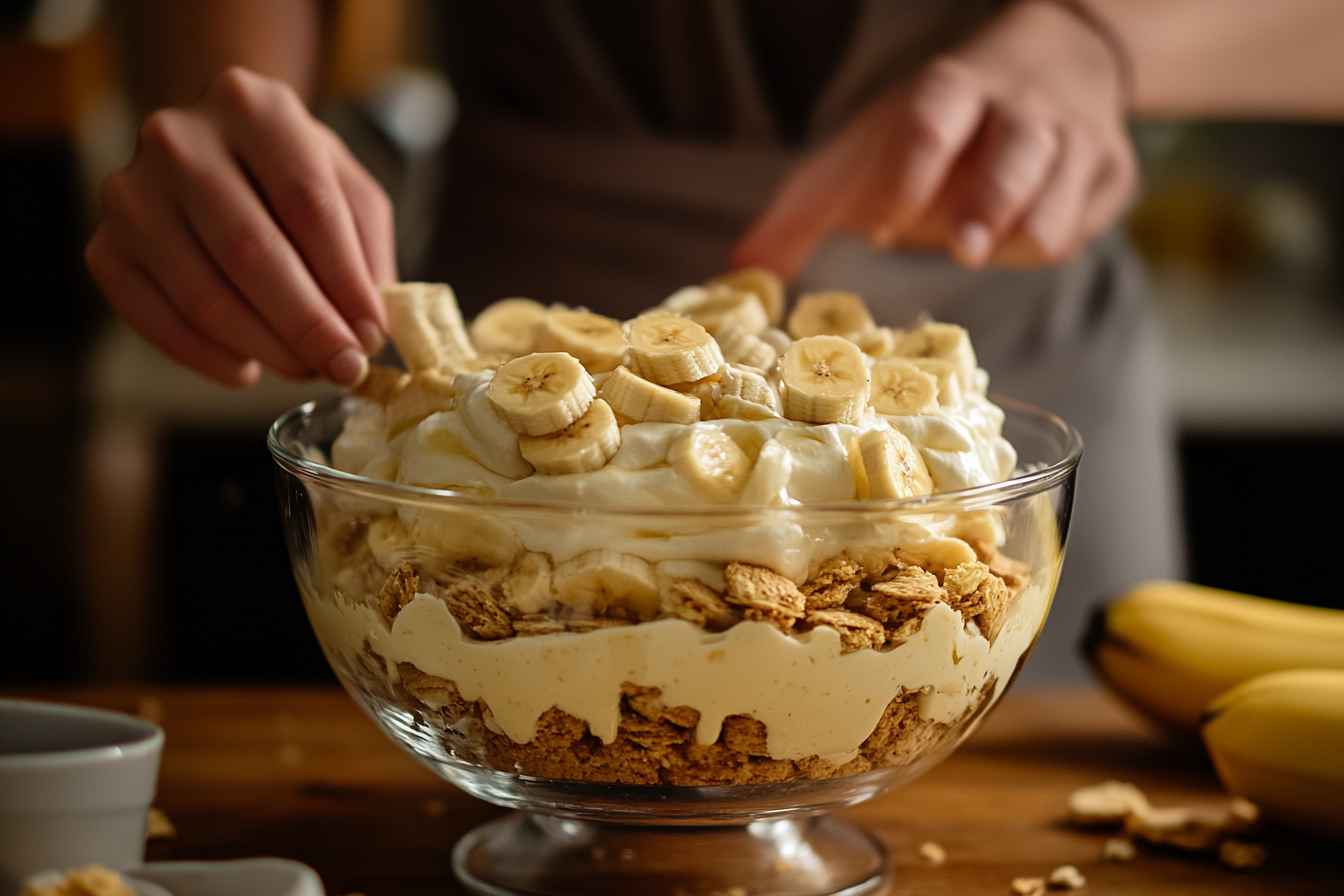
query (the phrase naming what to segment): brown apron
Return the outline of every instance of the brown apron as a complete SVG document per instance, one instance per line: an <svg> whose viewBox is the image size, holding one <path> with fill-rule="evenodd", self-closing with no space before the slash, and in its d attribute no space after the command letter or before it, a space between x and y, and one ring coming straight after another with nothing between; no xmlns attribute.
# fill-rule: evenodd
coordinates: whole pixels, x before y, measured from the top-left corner
<svg viewBox="0 0 1344 896"><path fill-rule="evenodd" d="M452 145L450 178L431 274L453 283L469 310L508 295L525 295L625 316L659 301L676 288L724 270L730 249L806 146L836 129L869 98L978 26L996 3L868 0L822 4L709 0L650 0L646 3L544 0L454 5L444 21L465 113ZM1171 435L1159 349L1141 269L1121 239L1112 235L1064 266L1045 270L967 272L935 254L874 251L860 240L838 237L825 244L795 285L851 288L866 296L881 323L901 324L922 311L969 327L993 389L1049 407L1075 424L1087 439L1065 572L1050 624L1026 673L1029 678L1082 676L1075 646L1091 603L1145 577L1180 575L1183 560ZM818 7L848 18L838 27L807 26ZM784 41L797 30L817 37L817 48L804 39L793 51Z"/></svg>

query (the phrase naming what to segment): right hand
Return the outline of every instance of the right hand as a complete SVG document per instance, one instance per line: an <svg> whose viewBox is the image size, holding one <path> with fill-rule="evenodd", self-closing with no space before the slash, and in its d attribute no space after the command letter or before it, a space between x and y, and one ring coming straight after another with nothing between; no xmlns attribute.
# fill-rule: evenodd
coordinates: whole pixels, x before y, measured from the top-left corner
<svg viewBox="0 0 1344 896"><path fill-rule="evenodd" d="M367 368L367 356L381 348L387 323L377 285L397 280L392 209L386 194L334 133L312 117L291 87L239 67L221 73L199 105L159 109L145 120L133 161L106 179L101 196L103 218L84 252L88 267L110 304L139 332L175 360L222 384L238 387L254 384L263 365L292 380L318 375L347 386L359 380Z"/></svg>

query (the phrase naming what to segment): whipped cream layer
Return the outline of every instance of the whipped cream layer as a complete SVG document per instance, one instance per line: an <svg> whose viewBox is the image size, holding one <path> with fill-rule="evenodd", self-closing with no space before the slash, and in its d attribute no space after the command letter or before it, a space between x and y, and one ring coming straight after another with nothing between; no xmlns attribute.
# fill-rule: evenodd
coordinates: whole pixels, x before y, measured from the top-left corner
<svg viewBox="0 0 1344 896"><path fill-rule="evenodd" d="M889 701L905 690L924 690L919 711L926 719L952 724L979 701L982 688L993 682L991 701L1000 695L1045 621L1057 567L1049 568L1018 595L1006 623L992 644L944 603L930 608L918 633L893 650L842 653L839 635L828 627L790 636L763 622L741 622L724 632L713 634L682 620L669 619L578 634L564 633L485 642L467 637L441 600L418 593L389 626L372 607L333 596L304 595L311 621L325 648L352 659L368 644L387 661L390 676L401 661L453 682L466 700L483 700L497 729L519 744L533 740L540 715L553 706L585 721L594 735L609 744L617 736L623 683L659 688L666 706L692 705L701 715L695 736L700 744L714 743L726 716L746 713L767 725L769 756L783 760L816 756L840 764L850 759L873 730Z"/></svg>
<svg viewBox="0 0 1344 896"><path fill-rule="evenodd" d="M850 451L856 437L870 430L892 429L903 434L919 449L937 493L998 482L1012 474L1017 454L1002 435L1003 412L978 390L968 390L956 405L925 414L887 417L870 408L857 424L807 424L780 418L762 420L716 419L689 424L639 423L622 425L620 450L603 468L591 472L559 475L519 474L516 438L489 416L494 413L485 398L490 372L461 377L463 398L454 409L432 414L407 431L387 440L382 406L356 399L343 432L333 445L332 460L339 469L416 486L452 489L515 500L562 501L590 508L654 507L691 510L705 506L794 507L855 501L858 493ZM527 550L549 553L558 563L598 547L639 555L650 562L743 560L768 566L800 582L811 566L849 546L908 547L913 555L945 556L955 520L927 515L883 522L803 523L793 516L762 515L757 522L746 515L723 519L720 527L704 517L692 524L614 516L570 526L519 517L506 520ZM669 450L694 427L717 429L730 436L754 462L741 493L729 501L708 494L669 463ZM409 525L418 511L403 507L401 514Z"/></svg>

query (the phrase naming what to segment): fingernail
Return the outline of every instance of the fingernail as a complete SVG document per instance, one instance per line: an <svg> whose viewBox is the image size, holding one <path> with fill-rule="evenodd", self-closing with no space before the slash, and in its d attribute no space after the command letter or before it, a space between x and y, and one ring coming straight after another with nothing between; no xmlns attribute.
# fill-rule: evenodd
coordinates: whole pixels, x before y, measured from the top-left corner
<svg viewBox="0 0 1344 896"><path fill-rule="evenodd" d="M328 374L332 381L338 384L348 386L354 386L362 381L368 370L368 361L366 355L352 347L343 349L332 358L328 365Z"/></svg>
<svg viewBox="0 0 1344 896"><path fill-rule="evenodd" d="M363 319L354 323L353 330L369 357L379 353L383 347L386 341L382 330L377 323L369 319Z"/></svg>
<svg viewBox="0 0 1344 896"><path fill-rule="evenodd" d="M991 246L991 233L985 225L977 222L973 222L962 226L958 232L957 244L964 263L972 267L977 267L983 264L989 253Z"/></svg>

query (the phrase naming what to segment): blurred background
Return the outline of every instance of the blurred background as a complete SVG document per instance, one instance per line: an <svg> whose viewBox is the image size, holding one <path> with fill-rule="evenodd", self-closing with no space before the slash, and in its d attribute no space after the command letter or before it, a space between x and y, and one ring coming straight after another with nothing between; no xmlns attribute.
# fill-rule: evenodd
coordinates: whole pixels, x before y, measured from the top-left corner
<svg viewBox="0 0 1344 896"><path fill-rule="evenodd" d="M277 515L264 429L282 409L321 392L320 386L269 381L252 393L228 393L170 365L111 318L84 275L81 249L91 227L96 183L131 156L136 124L120 85L116 44L98 0L5 3L0 16L0 260L10 285L10 324L0 331L0 408L8 435L0 444L0 486L8 517L0 526L0 561L12 578L0 605L0 630L15 634L0 656L0 683L125 678L171 681L327 679L330 675L307 626L291 579ZM1177 420L1190 577L1196 582L1305 603L1344 606L1328 566L1338 543L1344 426L1344 127L1274 123L1136 125L1146 176L1145 194L1129 221L1132 237L1149 263L1166 338ZM452 86L423 65L424 11L415 0L345 0L333 3L320 112L382 180L397 205L402 274L414 278L428 238L438 150L451 138Z"/></svg>

